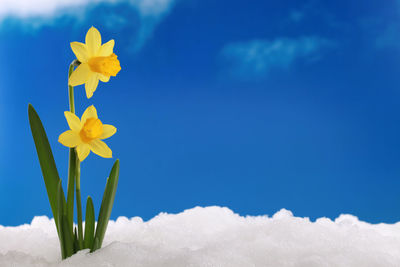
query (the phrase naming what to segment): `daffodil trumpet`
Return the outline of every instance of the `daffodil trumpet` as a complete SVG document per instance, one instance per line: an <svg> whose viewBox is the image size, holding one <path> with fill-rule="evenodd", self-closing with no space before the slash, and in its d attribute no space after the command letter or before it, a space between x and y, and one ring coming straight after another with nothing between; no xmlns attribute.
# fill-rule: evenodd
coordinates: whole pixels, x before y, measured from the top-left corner
<svg viewBox="0 0 400 267"><path fill-rule="evenodd" d="M112 151L103 140L108 138L115 134L117 130L114 126L104 123L98 116L96 108L92 104L85 110L79 119L75 113L74 86L85 83L86 94L87 98L91 97L96 89L99 80L108 81L111 76L115 76L121 69L117 58L113 51L114 43L113 39L101 46L101 36L97 29L91 27L86 35L86 44L74 42L70 45L77 58L70 65L68 73L68 88L69 110L64 112L69 129L60 134L58 141L69 149L68 186L66 199L47 137L42 123L33 106L29 104L28 111L30 125L45 183L59 238L62 260L83 249L88 249L92 252L101 248L113 205L119 176L119 160L116 160L108 177L96 225L93 202L90 196L87 198L85 220L85 229L83 229L80 184L80 165L88 156L91 152L104 158L112 158ZM76 193L77 221L77 226L74 227L74 193Z"/></svg>

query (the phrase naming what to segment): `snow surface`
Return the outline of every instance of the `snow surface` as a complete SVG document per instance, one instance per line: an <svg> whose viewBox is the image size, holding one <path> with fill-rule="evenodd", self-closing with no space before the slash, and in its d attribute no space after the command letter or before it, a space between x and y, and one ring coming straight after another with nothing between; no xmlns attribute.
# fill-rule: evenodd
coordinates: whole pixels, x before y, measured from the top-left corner
<svg viewBox="0 0 400 267"><path fill-rule="evenodd" d="M137 266L150 267L161 266L165 267L196 266L218 267L223 266L235 267L260 266L302 266L306 267L323 266L354 266L358 267L371 266L400 266L400 222L395 224L371 224L360 221L353 215L341 215L334 221L323 217L312 222L307 218L294 217L290 211L283 209L271 217L265 216L251 216L241 217L227 208L217 207L197 207L178 214L161 214L146 223L139 217L130 218L120 217L115 221L110 221L102 249L90 254L86 249L62 262L60 258L59 244L53 220L43 216L35 217L30 224L13 227L0 227L0 266L70 266L117 267Z"/></svg>

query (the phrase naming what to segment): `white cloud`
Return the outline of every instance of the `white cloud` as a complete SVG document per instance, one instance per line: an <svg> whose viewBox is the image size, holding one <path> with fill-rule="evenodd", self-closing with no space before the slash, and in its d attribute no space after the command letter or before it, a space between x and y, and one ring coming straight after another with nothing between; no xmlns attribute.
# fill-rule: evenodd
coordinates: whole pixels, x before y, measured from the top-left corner
<svg viewBox="0 0 400 267"><path fill-rule="evenodd" d="M141 26L138 33L138 37L133 47L135 51L139 50L153 33L154 29L160 22L170 11L176 2L176 0L130 0L129 3L138 9L141 20Z"/></svg>
<svg viewBox="0 0 400 267"><path fill-rule="evenodd" d="M169 10L171 6L174 1L170 0L130 0L129 2L133 5L138 7L140 10L142 15L147 16L152 15L152 16L156 15L161 15L166 12L165 11Z"/></svg>
<svg viewBox="0 0 400 267"><path fill-rule="evenodd" d="M21 19L35 17L50 17L55 16L60 13L68 13L73 10L95 4L108 3L113 4L126 3L137 9L142 16L158 16L162 15L169 10L172 4L176 1L172 0L1 0L0 7L0 20L1 20L7 17L16 17Z"/></svg>
<svg viewBox="0 0 400 267"><path fill-rule="evenodd" d="M30 17L47 17L55 15L58 12L65 10L65 8L75 8L84 6L91 3L102 2L99 0L1 0L0 11L0 18L3 19L7 17L29 18ZM107 2L106 0L101 1L103 2Z"/></svg>
<svg viewBox="0 0 400 267"><path fill-rule="evenodd" d="M246 76L264 76L272 69L276 68L285 69L289 68L296 60L305 59L308 61L313 61L317 60L321 57L321 53L324 48L334 45L331 41L317 37L302 37L297 39L284 38L280 38L273 40L255 40L244 42L231 43L224 47L221 54L235 75Z"/></svg>
<svg viewBox="0 0 400 267"><path fill-rule="evenodd" d="M135 40L134 50L139 50L151 35L154 29L169 12L177 0L0 0L0 27L5 20L10 19L17 21L23 25L35 28L39 28L44 25L53 24L56 19L65 16L76 18L76 22L82 22L91 10L97 6L104 4L111 8L121 5L134 11L134 13L123 12L124 14L115 13L110 8L105 16L104 22L106 26L111 27L110 23L116 23L120 28L124 26L130 27L131 15L139 17L139 25L136 26L137 36Z"/></svg>

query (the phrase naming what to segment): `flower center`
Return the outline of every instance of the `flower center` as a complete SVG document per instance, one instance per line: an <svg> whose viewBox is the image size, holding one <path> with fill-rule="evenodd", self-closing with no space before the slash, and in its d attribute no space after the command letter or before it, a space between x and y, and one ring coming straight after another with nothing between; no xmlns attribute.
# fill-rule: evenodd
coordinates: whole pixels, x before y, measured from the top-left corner
<svg viewBox="0 0 400 267"><path fill-rule="evenodd" d="M103 131L103 125L101 121L99 119L95 118L88 118L80 132L80 136L82 140L86 143L87 143L95 139L97 139L102 135Z"/></svg>
<svg viewBox="0 0 400 267"><path fill-rule="evenodd" d="M117 55L113 53L109 56L105 57L94 57L90 58L88 62L90 69L94 72L100 73L104 75L109 77L112 76L116 76L117 74L121 69L119 60L117 59Z"/></svg>

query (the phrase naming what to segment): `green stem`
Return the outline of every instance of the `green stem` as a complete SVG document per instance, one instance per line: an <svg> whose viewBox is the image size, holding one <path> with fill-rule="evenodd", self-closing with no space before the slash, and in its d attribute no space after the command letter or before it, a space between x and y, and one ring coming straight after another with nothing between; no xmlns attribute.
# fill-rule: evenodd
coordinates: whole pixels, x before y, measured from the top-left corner
<svg viewBox="0 0 400 267"><path fill-rule="evenodd" d="M80 187L80 162L75 149L70 149L69 173L69 179L75 179L76 189L77 218L78 222L78 243L80 248L83 248L83 236L82 219L82 215ZM68 84L69 92L69 103L70 111L75 114L74 91L74 87L69 85ZM74 60L70 65L68 75L68 79L74 70L74 68L80 65L80 63L78 60ZM73 204L73 182L71 182L71 186L72 188L68 187L68 196L72 195L72 202ZM73 205L71 206L72 214L70 220L73 221ZM70 180L68 184L70 185Z"/></svg>
<svg viewBox="0 0 400 267"><path fill-rule="evenodd" d="M82 217L82 211L80 187L80 162L78 157L76 157L76 176L75 174L76 180L76 198L77 210L78 230L78 238L79 248L82 249L83 247L83 236Z"/></svg>
<svg viewBox="0 0 400 267"><path fill-rule="evenodd" d="M70 111L75 114L74 94L74 87L68 84L69 92L69 101ZM76 60L74 60L70 65L68 74L68 78L69 78L74 70L74 68L80 65L80 62Z"/></svg>
<svg viewBox="0 0 400 267"><path fill-rule="evenodd" d="M67 214L68 223L71 233L73 232L73 227L74 207L74 194L75 180L76 156L75 152L73 148L69 148L69 160L68 177L67 198L66 214Z"/></svg>

